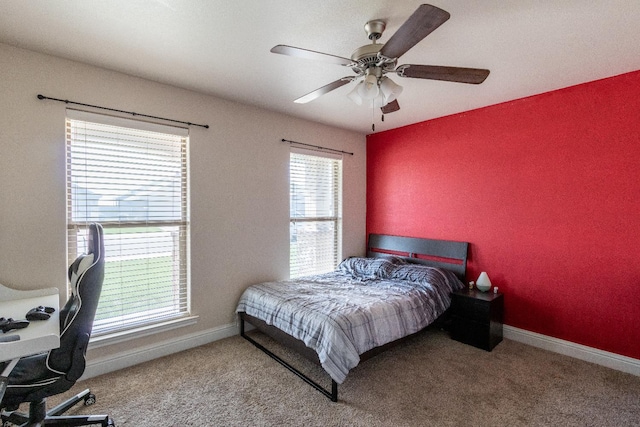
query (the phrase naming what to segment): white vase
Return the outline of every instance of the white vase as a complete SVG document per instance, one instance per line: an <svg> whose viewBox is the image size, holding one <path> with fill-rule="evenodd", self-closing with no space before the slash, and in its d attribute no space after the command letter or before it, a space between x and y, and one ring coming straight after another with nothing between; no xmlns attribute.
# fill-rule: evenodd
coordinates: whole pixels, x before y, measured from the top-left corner
<svg viewBox="0 0 640 427"><path fill-rule="evenodd" d="M479 276L476 282L476 286L479 290L483 292L487 292L491 287L492 285L490 280L486 272L482 272Z"/></svg>

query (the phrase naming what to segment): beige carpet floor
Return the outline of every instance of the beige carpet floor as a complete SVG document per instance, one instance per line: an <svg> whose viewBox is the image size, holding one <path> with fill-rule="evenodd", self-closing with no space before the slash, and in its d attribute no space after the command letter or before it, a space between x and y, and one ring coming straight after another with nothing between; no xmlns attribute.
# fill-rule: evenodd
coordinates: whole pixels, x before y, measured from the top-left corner
<svg viewBox="0 0 640 427"><path fill-rule="evenodd" d="M640 426L640 378L508 340L503 341L490 353L451 340L444 331L428 330L403 344L363 363L351 371L347 379L339 388L339 403L333 403L242 338L234 337L78 383L64 396L70 396L88 387L97 395L97 403L90 407L76 406L70 413L109 413L120 427L197 426L618 426ZM272 343L268 343L281 355L328 383L323 371ZM58 398L49 400L54 405Z"/></svg>

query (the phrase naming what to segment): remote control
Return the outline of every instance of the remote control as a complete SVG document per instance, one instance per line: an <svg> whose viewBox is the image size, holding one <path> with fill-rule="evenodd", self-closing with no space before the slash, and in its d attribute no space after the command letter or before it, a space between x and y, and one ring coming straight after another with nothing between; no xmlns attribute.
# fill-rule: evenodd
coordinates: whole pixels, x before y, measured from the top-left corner
<svg viewBox="0 0 640 427"><path fill-rule="evenodd" d="M51 307L38 306L28 311L26 315L26 319L31 321L34 320L45 320L49 319L51 315L55 310Z"/></svg>
<svg viewBox="0 0 640 427"><path fill-rule="evenodd" d="M5 333L11 330L18 329L22 329L28 327L30 322L27 320L15 320L11 318L6 319L4 318L0 318L0 328L4 334Z"/></svg>

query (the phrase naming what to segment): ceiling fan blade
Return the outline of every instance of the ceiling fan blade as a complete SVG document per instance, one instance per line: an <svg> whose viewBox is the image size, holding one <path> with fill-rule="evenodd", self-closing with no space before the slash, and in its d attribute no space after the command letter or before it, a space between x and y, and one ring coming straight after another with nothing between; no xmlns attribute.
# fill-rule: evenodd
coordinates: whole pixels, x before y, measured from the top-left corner
<svg viewBox="0 0 640 427"><path fill-rule="evenodd" d="M318 60L335 64L347 66L353 63L351 59L309 50L285 45L277 45L271 49L271 52L300 58Z"/></svg>
<svg viewBox="0 0 640 427"><path fill-rule="evenodd" d="M340 79L328 84L305 95L293 101L296 103L307 103L314 100L323 95L340 87L349 83L357 77L344 77Z"/></svg>
<svg viewBox="0 0 640 427"><path fill-rule="evenodd" d="M396 72L398 76L403 77L426 79L447 81L474 84L481 84L488 76L490 71L486 69L482 69L455 67L419 65L412 65L408 64L397 67Z"/></svg>
<svg viewBox="0 0 640 427"><path fill-rule="evenodd" d="M449 13L432 5L422 4L392 36L380 50L380 54L388 58L398 58L405 53L451 17Z"/></svg>
<svg viewBox="0 0 640 427"><path fill-rule="evenodd" d="M388 114L399 110L400 108L397 99L386 104L385 106L381 107L382 113L384 114Z"/></svg>

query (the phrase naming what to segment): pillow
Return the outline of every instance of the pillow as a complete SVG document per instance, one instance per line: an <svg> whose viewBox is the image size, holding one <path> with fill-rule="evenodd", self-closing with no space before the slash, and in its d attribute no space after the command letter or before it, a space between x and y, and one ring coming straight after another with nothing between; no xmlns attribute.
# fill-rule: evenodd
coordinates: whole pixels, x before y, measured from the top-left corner
<svg viewBox="0 0 640 427"><path fill-rule="evenodd" d="M392 255L386 255L382 257L382 258L387 260L396 265L403 265L409 263L403 258L398 256Z"/></svg>
<svg viewBox="0 0 640 427"><path fill-rule="evenodd" d="M389 277L394 280L402 280L420 284L433 284L439 282L445 282L450 291L454 291L465 287L455 274L451 271L444 269L418 264L407 263L407 264L395 266Z"/></svg>
<svg viewBox="0 0 640 427"><path fill-rule="evenodd" d="M359 279L370 279L389 278L391 273L395 267L395 264L386 258L373 258L349 257L341 262L338 267L338 270L351 275L353 277Z"/></svg>

